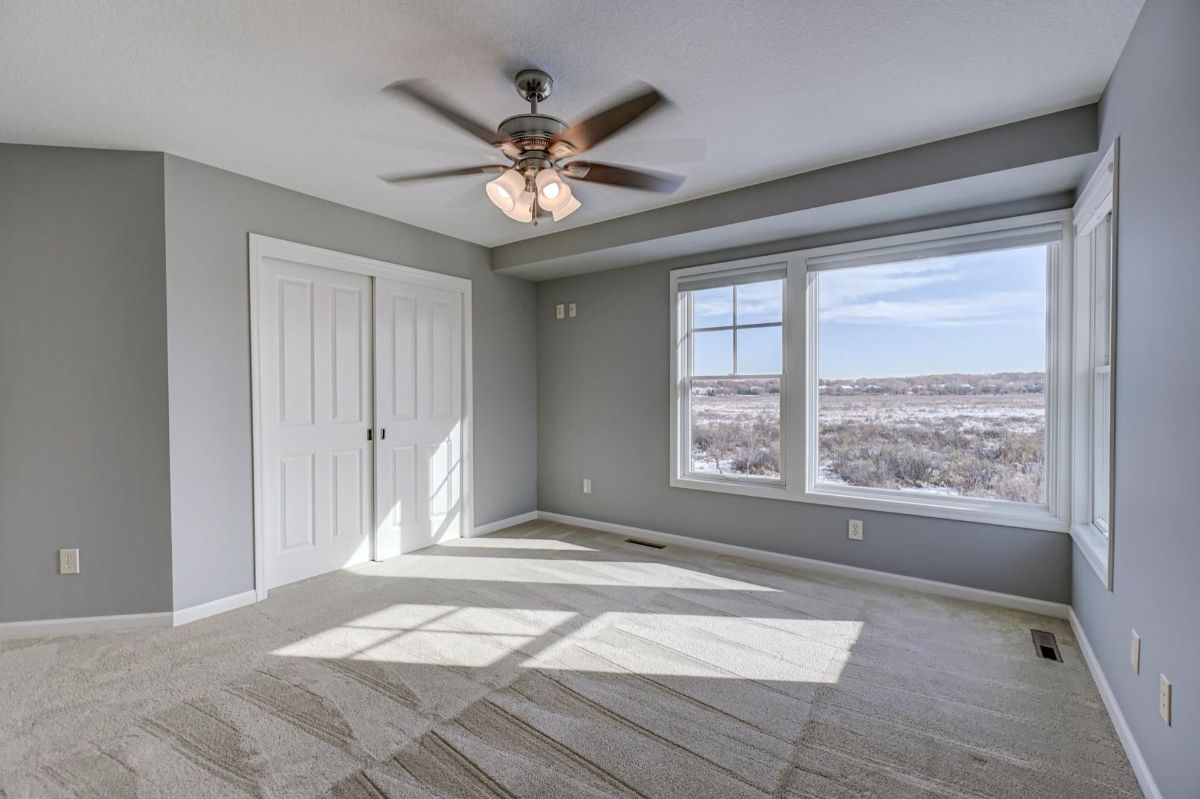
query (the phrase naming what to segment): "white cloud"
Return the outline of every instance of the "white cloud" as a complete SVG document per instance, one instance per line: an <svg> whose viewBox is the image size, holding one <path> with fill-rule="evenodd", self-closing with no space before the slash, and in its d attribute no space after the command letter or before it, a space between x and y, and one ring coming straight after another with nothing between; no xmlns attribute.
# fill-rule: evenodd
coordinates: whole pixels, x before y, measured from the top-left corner
<svg viewBox="0 0 1200 799"><path fill-rule="evenodd" d="M922 300L878 300L843 304L826 308L823 302L820 317L822 322L839 322L853 324L894 325L910 327L959 327L988 325L1013 321L1044 313L1044 294L1032 291L1016 292L988 292L971 296Z"/></svg>
<svg viewBox="0 0 1200 799"><path fill-rule="evenodd" d="M822 316L829 310L857 301L916 289L956 282L962 278L962 273L954 271L958 265L953 259L944 258L849 269L824 273L820 280L820 304Z"/></svg>
<svg viewBox="0 0 1200 799"><path fill-rule="evenodd" d="M741 322L778 320L781 314L781 281L770 281L769 282L745 284L738 287L738 313ZM700 290L693 294L693 313L699 324L703 326L720 324L729 324L732 317L732 302L733 290L727 289Z"/></svg>

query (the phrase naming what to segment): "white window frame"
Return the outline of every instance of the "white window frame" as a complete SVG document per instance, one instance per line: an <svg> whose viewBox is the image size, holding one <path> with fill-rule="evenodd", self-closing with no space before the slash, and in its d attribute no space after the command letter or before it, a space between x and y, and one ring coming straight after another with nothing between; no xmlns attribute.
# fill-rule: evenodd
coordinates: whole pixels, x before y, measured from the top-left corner
<svg viewBox="0 0 1200 799"><path fill-rule="evenodd" d="M1114 524L1116 384L1115 375L1116 363L1117 197L1119 142L1114 141L1080 194L1074 210L1074 243L1077 268L1074 289L1074 392L1072 438L1073 477L1075 488L1073 500L1071 534L1085 558L1108 590L1112 590ZM1099 308L1096 302L1096 255L1108 258L1105 312L1107 317L1104 334L1098 339L1097 329ZM1094 417L1096 377L1107 372L1107 425L1102 427ZM1095 514L1097 479L1106 480L1107 506L1102 519ZM1097 439L1106 442L1108 456L1106 474L1097 475ZM1098 251L1093 234L1107 219L1109 234L1105 253ZM1106 364L1097 364L1096 353L1101 346L1107 351Z"/></svg>
<svg viewBox="0 0 1200 799"><path fill-rule="evenodd" d="M776 279L776 271L786 264L777 257L738 262L734 265L720 264L688 270L686 275L672 275L672 329L678 331L677 346L672 346L672 376L676 401L672 403L672 452L676 454L672 466L672 474L689 487L699 484L718 490L723 486L736 485L735 493L748 493L742 489L765 488L772 491L785 486L787 481L787 454L784 450L785 434L784 406L787 401L787 382L785 378L788 342L787 282L785 278L781 323L760 323L738 325L736 314L736 293L731 326L692 328L688 288L679 289L680 281L703 276L716 276L731 271L744 278L761 272L764 281ZM690 386L693 379L705 380L776 379L780 380L780 478L774 478L749 475L727 475L691 472L691 455ZM784 372L777 374L736 374L736 337L734 333L734 373L726 375L692 375L692 341L690 333L740 328L745 329L772 327L781 325Z"/></svg>
<svg viewBox="0 0 1200 799"><path fill-rule="evenodd" d="M1064 210L675 270L671 274L671 433L670 486L835 506L1061 532L1068 532L1070 511L1071 389L1072 213ZM817 362L817 296L811 288L818 271L884 258L925 257L998 248L1036 230L1050 237L1047 268L1047 387L1046 504L1040 504L817 484L816 447L809 451L808 442L816 442ZM768 268L786 263L784 294L784 371L781 392L781 482L768 484L690 476L690 425L687 413L688 398L680 367L686 364L686 284L699 276Z"/></svg>

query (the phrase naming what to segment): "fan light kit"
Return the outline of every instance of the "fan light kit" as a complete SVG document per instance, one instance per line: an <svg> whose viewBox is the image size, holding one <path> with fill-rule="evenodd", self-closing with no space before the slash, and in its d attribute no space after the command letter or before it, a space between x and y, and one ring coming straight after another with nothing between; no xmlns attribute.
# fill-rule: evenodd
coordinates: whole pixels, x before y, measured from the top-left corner
<svg viewBox="0 0 1200 799"><path fill-rule="evenodd" d="M486 195L495 206L514 221L535 224L546 215L559 222L583 206L568 183L562 178L668 193L675 191L683 181L683 177L582 160L562 162L580 155L662 104L665 98L651 86L641 85L626 98L572 125L539 112L539 104L549 97L554 84L550 74L531 68L518 73L514 80L519 95L530 104L530 112L506 118L494 132L450 104L423 81L399 81L384 90L416 103L478 139L496 148L512 162L508 167L493 164L420 173L380 176L386 183L399 184L421 180L478 174L499 174L484 186Z"/></svg>

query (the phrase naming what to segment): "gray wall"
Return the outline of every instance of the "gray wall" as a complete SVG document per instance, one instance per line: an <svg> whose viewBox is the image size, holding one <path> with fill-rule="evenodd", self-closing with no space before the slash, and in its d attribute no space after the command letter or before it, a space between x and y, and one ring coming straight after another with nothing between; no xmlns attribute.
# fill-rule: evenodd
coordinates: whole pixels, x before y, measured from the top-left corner
<svg viewBox="0 0 1200 799"><path fill-rule="evenodd" d="M0 145L0 621L165 611L171 604L171 559L168 494L166 322L161 154ZM78 547L81 551L81 574L57 575L57 548Z"/></svg>
<svg viewBox="0 0 1200 799"><path fill-rule="evenodd" d="M1064 603L1070 596L1070 539L1060 534L697 491L669 487L669 268L685 264L675 262L609 271L539 283L537 296L539 403L538 460L540 509ZM789 242L791 246L807 246L1043 210L1047 202L1070 205L1069 198L1056 197L954 215ZM846 538L846 523L851 516L865 521L865 541L855 543ZM555 304L577 302L579 315L575 319L555 320ZM593 479L593 494L584 496L580 487L584 476ZM724 252L721 259L741 257L740 252Z"/></svg>
<svg viewBox="0 0 1200 799"><path fill-rule="evenodd" d="M184 608L253 588L252 490L247 235L252 232L468 278L473 280L475 523L482 524L536 509L536 385L534 285L491 273L485 248L168 155L165 168L172 542L174 551L174 608Z"/></svg>
<svg viewBox="0 0 1200 799"><path fill-rule="evenodd" d="M1200 43L1200 4L1192 0L1148 0L1101 102L1102 152L1119 135L1118 307L1114 591L1107 592L1079 551L1074 554L1073 605L1125 717L1164 797L1200 797L1200 546L1195 495L1200 482L1200 360L1195 349L1200 338ZM1168 729L1157 713L1158 676L1162 672L1174 681L1174 722ZM1143 636L1141 674L1134 675L1127 660L1131 627Z"/></svg>

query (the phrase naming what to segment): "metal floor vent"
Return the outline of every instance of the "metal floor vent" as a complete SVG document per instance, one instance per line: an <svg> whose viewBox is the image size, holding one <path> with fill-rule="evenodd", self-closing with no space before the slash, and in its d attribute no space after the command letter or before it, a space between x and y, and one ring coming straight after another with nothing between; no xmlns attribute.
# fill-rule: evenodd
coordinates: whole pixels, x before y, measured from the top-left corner
<svg viewBox="0 0 1200 799"><path fill-rule="evenodd" d="M1054 634L1049 632L1037 630L1031 630L1033 643L1038 657L1059 662L1064 662Z"/></svg>
<svg viewBox="0 0 1200 799"><path fill-rule="evenodd" d="M654 549L664 549L665 545L658 544L654 543L631 538L627 538L624 542Z"/></svg>

